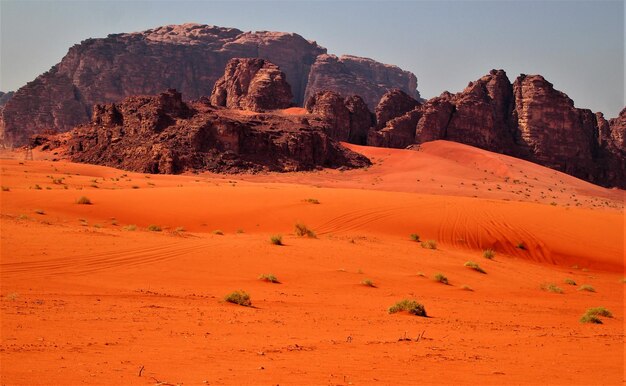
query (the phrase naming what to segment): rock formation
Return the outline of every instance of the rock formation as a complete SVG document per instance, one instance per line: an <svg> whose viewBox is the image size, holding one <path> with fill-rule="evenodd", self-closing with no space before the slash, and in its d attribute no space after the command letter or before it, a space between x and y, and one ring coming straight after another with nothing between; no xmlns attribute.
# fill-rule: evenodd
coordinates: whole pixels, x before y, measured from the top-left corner
<svg viewBox="0 0 626 386"><path fill-rule="evenodd" d="M456 141L492 151L520 157L601 185L626 187L626 168L624 160L624 112L608 124L601 114L594 114L590 110L576 108L572 100L539 75L520 75L512 85L503 70L492 70L489 74L468 85L464 91L456 94L445 93L403 114L401 108L397 113L384 115L385 126L378 125L368 133L368 144L401 148L411 145L439 139ZM383 104L389 102L383 99L376 111L389 111Z"/></svg>
<svg viewBox="0 0 626 386"><path fill-rule="evenodd" d="M266 60L257 58L233 58L228 63L224 74L215 84L210 98L212 105L260 112L290 107L292 103L292 97L290 85L286 81L285 74L274 64Z"/></svg>
<svg viewBox="0 0 626 386"><path fill-rule="evenodd" d="M376 120L376 127L380 129L385 127L388 121L396 117L399 117L412 110L420 104L419 102L399 89L392 89L384 94L375 108Z"/></svg>
<svg viewBox="0 0 626 386"><path fill-rule="evenodd" d="M178 173L188 170L221 172L290 171L309 170L322 167L362 167L370 164L366 158L343 147L324 133L324 127L309 124L302 117L268 113L251 114L229 109L215 109L206 98L190 103L183 102L181 94L172 89L155 96L128 97L120 103L94 106L91 123L79 127L64 135L47 138L40 136L34 138L35 145L45 143L46 147L63 146L70 160L114 167L126 170L148 173ZM60 137L70 137L64 143Z"/></svg>
<svg viewBox="0 0 626 386"><path fill-rule="evenodd" d="M3 110L0 128L0 142L18 146L26 143L31 134L48 129L65 131L88 121L92 106L99 103L115 102L132 95L152 95L168 88L177 88L190 100L210 95L216 81L223 75L225 66L231 58L264 58L280 67L291 87L294 104L302 105L305 99L321 88L334 90L343 95L360 95L372 107L389 88L399 88L412 96L417 97L415 76L394 66L383 65L372 60L348 56L336 59L334 66L325 66L331 57L326 55L326 49L296 34L262 31L245 33L237 29L192 24L159 27L142 32L110 35L106 38L90 39L71 47L62 61L34 80L18 90Z"/></svg>
<svg viewBox="0 0 626 386"><path fill-rule="evenodd" d="M392 65L383 64L370 59L346 55L339 57L332 55L320 55L313 64L308 79L308 83L304 97L305 101L319 91L331 90L337 92L343 96L360 95L371 109L377 104L383 94L391 89L400 89L415 99L420 97L417 91L417 78L411 73Z"/></svg>
<svg viewBox="0 0 626 386"><path fill-rule="evenodd" d="M326 129L326 133L332 138L339 141L345 141L358 144L365 144L369 128L372 126L373 122L372 116L363 99L358 96L351 96L345 99L339 94L333 91L319 91L307 100L305 107L309 113L314 115L310 120L318 120L323 124Z"/></svg>
<svg viewBox="0 0 626 386"><path fill-rule="evenodd" d="M7 92L6 93L1 91L0 91L0 107L4 106L12 97L14 94L14 92L13 91Z"/></svg>

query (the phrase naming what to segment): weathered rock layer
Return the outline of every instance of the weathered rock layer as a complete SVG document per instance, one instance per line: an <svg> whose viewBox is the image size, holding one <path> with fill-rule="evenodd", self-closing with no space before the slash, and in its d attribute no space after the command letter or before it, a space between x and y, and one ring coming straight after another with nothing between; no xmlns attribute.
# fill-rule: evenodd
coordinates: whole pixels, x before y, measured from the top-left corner
<svg viewBox="0 0 626 386"><path fill-rule="evenodd" d="M576 108L572 100L539 75L520 75L512 85L503 70L492 70L489 74L468 85L464 91L456 94L445 93L403 114L385 114L385 125L379 125L368 132L368 144L376 146L402 147L439 139L451 140L526 159L600 185L626 187L626 172L624 144L625 111L621 113L619 118L606 122L601 113L594 114L590 110ZM391 111L386 105L392 95L388 94L382 99L377 111Z"/></svg>
<svg viewBox="0 0 626 386"><path fill-rule="evenodd" d="M64 58L47 72L18 90L3 110L0 128L0 141L7 145L24 145L31 134L47 130L66 131L89 120L90 111L95 104L119 101L126 97L136 95L154 95L167 88L177 88L190 100L210 95L216 82L222 75L227 62L233 58L265 58L280 67L291 87L294 103L299 105L321 88L334 90L343 95L362 95L372 109L386 90L397 87L417 98L417 81L414 75L393 66L381 64L370 59L348 56L335 59L332 65L325 64L333 61L324 48L296 34L264 31L254 32L243 32L237 29L192 24L161 27L137 33L114 34L104 38L86 40L72 47Z"/></svg>
<svg viewBox="0 0 626 386"><path fill-rule="evenodd" d="M174 174L189 170L204 170L227 173L265 171L293 171L308 170L324 167L362 167L370 164L366 158L343 147L327 135L324 127L308 123L303 117L266 113L251 114L229 109L215 109L206 98L190 103L183 102L181 94L173 90L154 96L129 97L122 102L95 106L90 124L80 126L69 133L67 143L60 144L58 136L50 142L64 147L67 155L72 161L104 165L137 172ZM35 143L43 142L40 137Z"/></svg>

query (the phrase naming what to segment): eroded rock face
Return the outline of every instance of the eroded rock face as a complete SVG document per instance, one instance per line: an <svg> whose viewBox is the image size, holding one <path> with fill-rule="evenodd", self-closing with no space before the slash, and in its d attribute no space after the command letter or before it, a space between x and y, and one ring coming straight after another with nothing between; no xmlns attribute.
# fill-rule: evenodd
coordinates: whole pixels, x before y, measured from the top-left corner
<svg viewBox="0 0 626 386"><path fill-rule="evenodd" d="M417 91L417 79L412 73L403 70L396 66L380 63L370 59L347 55L339 57L332 55L319 55L312 66L308 79L308 84L304 97L305 101L318 92L328 90L334 91L345 97L353 95L360 95L370 109L374 108L385 93L391 89L400 89L415 99L420 97Z"/></svg>
<svg viewBox="0 0 626 386"><path fill-rule="evenodd" d="M257 58L234 58L229 61L226 67L224 75L215 84L210 99L211 103L216 106L254 111L259 112L263 111L287 108L292 105L292 97L290 85L286 81L286 76L276 65L266 60Z"/></svg>
<svg viewBox="0 0 626 386"><path fill-rule="evenodd" d="M1 91L0 91L0 107L4 106L12 97L14 94L14 92L13 91L7 92L6 93Z"/></svg>
<svg viewBox="0 0 626 386"><path fill-rule="evenodd" d="M305 106L308 112L312 114L321 122L326 129L327 134L332 138L339 141L345 141L358 144L365 144L368 130L372 126L373 122L372 116L363 99L358 96L352 96L344 99L339 93L332 91L319 91L308 99Z"/></svg>
<svg viewBox="0 0 626 386"><path fill-rule="evenodd" d="M353 57L342 57L339 61L344 73L337 72L321 65L317 58L326 54L326 49L296 34L264 31L245 33L237 29L194 24L185 24L160 27L141 32L110 35L104 38L86 40L70 48L66 56L50 70L18 90L3 110L0 128L0 142L17 146L25 144L30 135L48 129L62 132L89 121L92 105L119 101L126 97L136 95L152 95L169 88L177 88L190 100L210 95L217 80L223 75L226 64L231 58L263 58L280 67L291 87L294 104L302 105L306 96L312 95L321 87L352 95L362 95L367 103L374 105L388 88L401 88L411 95L417 94L415 76L396 67L381 64L372 60Z"/></svg>
<svg viewBox="0 0 626 386"><path fill-rule="evenodd" d="M291 171L308 170L324 167L362 167L370 164L366 158L345 148L325 134L325 127L304 123L301 117L267 113L251 114L229 109L215 109L206 98L190 103L183 102L181 94L172 89L156 96L129 97L119 104L95 105L91 124L81 126L66 134L70 138L63 145L72 161L103 165L136 172L174 174L189 170L203 170L228 173L263 171ZM59 142L58 137L49 143Z"/></svg>
<svg viewBox="0 0 626 386"><path fill-rule="evenodd" d="M445 93L404 114L387 120L383 128L369 133L368 144L376 146L402 147L439 139L456 141L492 151L520 157L601 185L626 187L626 170L624 148L626 113L622 112L619 117L607 122L600 113L594 114L590 110L576 108L572 100L539 75L520 75L512 85L503 70L492 70L489 74L469 84L465 90L456 94Z"/></svg>
<svg viewBox="0 0 626 386"><path fill-rule="evenodd" d="M389 120L399 117L412 110L420 104L418 101L401 90L397 89L393 89L385 93L377 104L375 109L376 119L376 128L380 130L385 127Z"/></svg>

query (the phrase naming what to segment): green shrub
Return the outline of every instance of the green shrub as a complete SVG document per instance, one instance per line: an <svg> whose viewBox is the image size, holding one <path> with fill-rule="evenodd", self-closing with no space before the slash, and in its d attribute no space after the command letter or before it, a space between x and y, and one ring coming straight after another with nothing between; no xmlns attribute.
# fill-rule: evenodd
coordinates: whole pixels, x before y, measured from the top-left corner
<svg viewBox="0 0 626 386"><path fill-rule="evenodd" d="M301 223L296 223L294 228L295 230L296 235L301 237L306 236L311 238L315 238L316 234L305 225Z"/></svg>
<svg viewBox="0 0 626 386"><path fill-rule="evenodd" d="M239 291L235 291L225 296L224 300L227 302L236 304L247 307L252 305L249 294L244 291L240 290Z"/></svg>
<svg viewBox="0 0 626 386"><path fill-rule="evenodd" d="M387 310L391 314L403 311L405 311L413 315L425 317L427 316L425 309L423 305L413 300L408 299L403 299L392 306Z"/></svg>
<svg viewBox="0 0 626 386"><path fill-rule="evenodd" d="M441 273L438 273L434 275L434 279L439 282L447 285L448 284L449 284L447 277Z"/></svg>
<svg viewBox="0 0 626 386"><path fill-rule="evenodd" d="M419 242L420 240L420 236L418 234L414 233L410 234L409 236L412 241Z"/></svg>
<svg viewBox="0 0 626 386"><path fill-rule="evenodd" d="M147 227L147 228L149 231L156 232L161 232L162 230L163 229L159 226L154 224L152 224Z"/></svg>
<svg viewBox="0 0 626 386"><path fill-rule="evenodd" d="M591 315L585 314L579 319L580 323L585 323L602 324L602 320L595 315Z"/></svg>
<svg viewBox="0 0 626 386"><path fill-rule="evenodd" d="M549 292L562 294L563 292L563 290L559 287L554 284L550 283L545 283L540 287L544 290Z"/></svg>
<svg viewBox="0 0 626 386"><path fill-rule="evenodd" d="M272 235L270 238L270 242L274 245L283 245L282 240L282 236L280 235Z"/></svg>
<svg viewBox="0 0 626 386"><path fill-rule="evenodd" d="M92 204L91 200L87 197L85 196L81 196L76 202L77 204L84 205L90 205Z"/></svg>
<svg viewBox="0 0 626 386"><path fill-rule="evenodd" d="M604 307L595 307L593 308L589 308L585 313L579 320L582 323L588 323L603 324L599 316L612 318L612 313Z"/></svg>
<svg viewBox="0 0 626 386"><path fill-rule="evenodd" d="M590 285L586 284L582 285L578 288L579 291L596 292L594 287Z"/></svg>
<svg viewBox="0 0 626 386"><path fill-rule="evenodd" d="M576 282L573 279L567 278L564 280L565 284L566 284L574 286L576 286Z"/></svg>
<svg viewBox="0 0 626 386"><path fill-rule="evenodd" d="M437 242L434 240L428 240L424 242L421 242L421 247L427 249L433 249L433 250L437 249Z"/></svg>
<svg viewBox="0 0 626 386"><path fill-rule="evenodd" d="M494 250L490 249L487 249L483 251L483 257L488 259L492 259L494 258L496 254Z"/></svg>
<svg viewBox="0 0 626 386"><path fill-rule="evenodd" d="M467 261L464 265L464 266L472 269L478 272L485 274L486 272L476 263L472 261Z"/></svg>
<svg viewBox="0 0 626 386"><path fill-rule="evenodd" d="M270 273L271 274L262 274L259 276L259 280L266 281L272 283L280 283L276 276Z"/></svg>

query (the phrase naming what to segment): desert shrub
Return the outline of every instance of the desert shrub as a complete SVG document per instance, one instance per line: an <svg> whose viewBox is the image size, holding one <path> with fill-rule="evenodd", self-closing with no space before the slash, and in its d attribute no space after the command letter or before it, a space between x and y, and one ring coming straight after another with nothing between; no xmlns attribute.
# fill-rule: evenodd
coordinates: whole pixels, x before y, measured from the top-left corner
<svg viewBox="0 0 626 386"><path fill-rule="evenodd" d="M372 287L376 287L374 283L371 279L366 279L361 282L361 284L362 284L366 286Z"/></svg>
<svg viewBox="0 0 626 386"><path fill-rule="evenodd" d="M523 250L527 249L526 248L525 243L523 242L519 242L516 244L516 248Z"/></svg>
<svg viewBox="0 0 626 386"><path fill-rule="evenodd" d="M492 259L494 258L496 254L494 250L492 249L487 249L483 251L483 257L488 259Z"/></svg>
<svg viewBox="0 0 626 386"><path fill-rule="evenodd" d="M35 213L40 215L44 215L45 213L45 211L41 209L37 209L36 211L35 209Z"/></svg>
<svg viewBox="0 0 626 386"><path fill-rule="evenodd" d="M447 277L441 273L438 273L434 275L434 279L439 282L447 285L448 284L449 284Z"/></svg>
<svg viewBox="0 0 626 386"><path fill-rule="evenodd" d="M35 187L34 185L33 189L38 190L42 190L41 186L37 184L35 184Z"/></svg>
<svg viewBox="0 0 626 386"><path fill-rule="evenodd" d="M304 224L300 223L296 223L294 227L296 235L301 237L306 236L311 238L315 238L316 234Z"/></svg>
<svg viewBox="0 0 626 386"><path fill-rule="evenodd" d="M464 266L472 269L483 274L486 273L478 264L472 261L467 261L464 265Z"/></svg>
<svg viewBox="0 0 626 386"><path fill-rule="evenodd" d="M470 286L466 285L462 285L461 288L462 290L469 291L473 291L473 290Z"/></svg>
<svg viewBox="0 0 626 386"><path fill-rule="evenodd" d="M17 293L11 293L6 295L6 299L11 301L15 301L19 296L19 294Z"/></svg>
<svg viewBox="0 0 626 386"><path fill-rule="evenodd" d="M420 236L418 234L414 233L410 234L409 236L412 241L419 242L420 240Z"/></svg>
<svg viewBox="0 0 626 386"><path fill-rule="evenodd" d="M216 235L224 235L223 231L218 229L219 230L214 230L212 233Z"/></svg>
<svg viewBox="0 0 626 386"><path fill-rule="evenodd" d="M249 294L242 290L238 290L240 291L235 291L225 296L224 300L227 302L237 304L243 306L250 306L252 305Z"/></svg>
<svg viewBox="0 0 626 386"><path fill-rule="evenodd" d="M154 224L152 224L147 227L147 228L149 231L156 232L161 232L162 230L163 229L159 226Z"/></svg>
<svg viewBox="0 0 626 386"><path fill-rule="evenodd" d="M426 317L427 315L424 307L422 304L418 303L414 300L407 299L403 299L392 306L387 310L391 314L403 311L405 311L413 315Z"/></svg>
<svg viewBox="0 0 626 386"><path fill-rule="evenodd" d="M236 230L236 234L243 234L244 232L244 230L240 228Z"/></svg>
<svg viewBox="0 0 626 386"><path fill-rule="evenodd" d="M433 250L437 249L437 242L434 240L428 240L424 242L421 242L421 247L427 249L433 249Z"/></svg>
<svg viewBox="0 0 626 386"><path fill-rule="evenodd" d="M320 201L314 198L308 198L304 200L305 202L313 204L320 204Z"/></svg>
<svg viewBox="0 0 626 386"><path fill-rule="evenodd" d="M562 294L563 292L563 290L559 287L552 283L545 283L540 287L544 290L549 292Z"/></svg>
<svg viewBox="0 0 626 386"><path fill-rule="evenodd" d="M276 276L270 273L271 274L262 274L259 276L259 280L266 281L272 283L280 283Z"/></svg>
<svg viewBox="0 0 626 386"><path fill-rule="evenodd" d="M602 322L600 318L595 315L584 314L580 319L579 318L580 323L585 323L602 324Z"/></svg>
<svg viewBox="0 0 626 386"><path fill-rule="evenodd" d="M425 277L426 275L422 272L418 272L417 275L421 277Z"/></svg>
<svg viewBox="0 0 626 386"><path fill-rule="evenodd" d="M282 236L280 235L272 235L270 238L270 240L271 244L276 245L283 245L282 240Z"/></svg>
<svg viewBox="0 0 626 386"><path fill-rule="evenodd" d="M20 214L17 218L20 220L27 220L28 218L28 216L24 214Z"/></svg>
<svg viewBox="0 0 626 386"><path fill-rule="evenodd" d="M596 292L594 287L590 285L586 284L582 285L578 288L579 291Z"/></svg>
<svg viewBox="0 0 626 386"><path fill-rule="evenodd" d="M82 205L90 205L92 204L91 200L87 197L85 196L81 196L81 197L77 199L76 203Z"/></svg>
<svg viewBox="0 0 626 386"><path fill-rule="evenodd" d="M131 225L128 225L122 228L125 230L128 231L135 231L137 228L137 226L133 224L129 224Z"/></svg>
<svg viewBox="0 0 626 386"><path fill-rule="evenodd" d="M576 286L576 282L573 279L567 278L564 280L565 284Z"/></svg>
<svg viewBox="0 0 626 386"><path fill-rule="evenodd" d="M612 314L610 311L603 307L592 307L594 308L589 308L586 312L586 314L599 316L608 317L610 318L614 316Z"/></svg>
<svg viewBox="0 0 626 386"><path fill-rule="evenodd" d="M11 189L7 186L1 186L1 190L4 192L9 192L10 190Z"/></svg>
<svg viewBox="0 0 626 386"><path fill-rule="evenodd" d="M176 233L180 233L185 232L185 228L181 226L174 229L175 234Z"/></svg>

